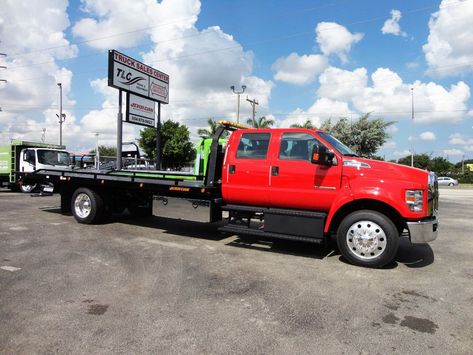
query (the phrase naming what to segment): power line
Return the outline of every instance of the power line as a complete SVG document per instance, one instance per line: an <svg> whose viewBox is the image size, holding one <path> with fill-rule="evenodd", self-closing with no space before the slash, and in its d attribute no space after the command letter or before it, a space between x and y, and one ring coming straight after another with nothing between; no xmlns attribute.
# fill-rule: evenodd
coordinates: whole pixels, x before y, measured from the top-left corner
<svg viewBox="0 0 473 355"><path fill-rule="evenodd" d="M61 48L68 47L72 45L83 44L129 34L147 30L158 27L165 26L175 23L180 22L180 20L176 20L176 21L159 25L119 33L108 36L99 37L77 42L72 42L67 45L63 45L45 48L23 53L10 55L10 57L17 57L22 55L33 54L38 52ZM313 30L309 31L305 31L292 34L275 37L264 40L247 43L246 45L257 45L274 42L275 41L286 40L305 35L313 34ZM193 35L186 36L155 42L152 45L157 45L169 42L205 35L209 33L209 31L218 32L218 30L210 30L208 31L200 31ZM214 50L201 52L183 56L174 57L173 60L221 51L230 50L235 48L239 48L243 47L239 44L235 46L226 47ZM371 18L352 22L344 25L345 26L350 26L362 24L384 19L386 18L384 15ZM428 6L405 11L404 11L402 16L435 8L436 6ZM11 67L11 69L47 64L56 62L55 60L38 63L34 63L27 65ZM101 52L101 53L75 57L73 58L60 60L62 61L101 55L105 52ZM451 3L442 7L444 8L458 5L470 0L464 0ZM338 29L338 26L334 26L319 30L322 32ZM171 60L171 58L163 58L148 64ZM328 4L327 5L307 9L310 10L327 7L332 5ZM148 44L130 47L127 48L131 49L138 48L147 46ZM37 78L31 79L22 79L25 80L36 80Z"/></svg>
<svg viewBox="0 0 473 355"><path fill-rule="evenodd" d="M49 47L41 48L36 50L30 51L25 52L15 53L10 56L15 57L32 54L34 54L39 52L51 50L68 47L72 45L78 45L111 38L116 37L127 35L134 33L143 32L152 29L167 26L187 20L195 17L195 15L191 15L193 16L183 17L174 21L169 22L165 23L132 30L123 32L120 32L106 36L101 37L89 38L90 39L75 42L71 42L66 45L61 45ZM338 5L346 2L350 0L345 0L337 2L326 4L314 7L293 11L294 14L305 13L311 11ZM287 12L285 12L283 16L275 16L276 20L279 17L287 18ZM218 15L220 16L221 12L219 11Z"/></svg>

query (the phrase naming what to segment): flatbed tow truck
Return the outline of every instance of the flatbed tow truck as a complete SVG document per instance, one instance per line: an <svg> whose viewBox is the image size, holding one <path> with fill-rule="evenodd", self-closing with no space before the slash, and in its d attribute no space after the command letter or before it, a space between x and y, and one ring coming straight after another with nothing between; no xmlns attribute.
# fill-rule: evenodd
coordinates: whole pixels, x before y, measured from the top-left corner
<svg viewBox="0 0 473 355"><path fill-rule="evenodd" d="M361 158L342 143L326 132L318 130L284 128L278 129L250 129L244 126L221 121L221 125L208 143L201 146L201 164L194 174L181 172L129 170L38 170L32 173L20 173L25 183L52 183L61 195L61 212L72 212L77 222L86 224L97 223L110 213L118 213L127 208L131 214L147 216L177 207L191 217L195 211L205 211L207 223L221 221L224 210L229 214L220 230L240 235L250 235L264 239L285 239L316 243L321 243L335 237L341 253L352 264L369 267L381 267L392 261L397 252L400 238L407 235L412 244L425 244L437 238L438 183L434 173L400 165ZM227 142L223 138L226 131L232 132Z"/></svg>

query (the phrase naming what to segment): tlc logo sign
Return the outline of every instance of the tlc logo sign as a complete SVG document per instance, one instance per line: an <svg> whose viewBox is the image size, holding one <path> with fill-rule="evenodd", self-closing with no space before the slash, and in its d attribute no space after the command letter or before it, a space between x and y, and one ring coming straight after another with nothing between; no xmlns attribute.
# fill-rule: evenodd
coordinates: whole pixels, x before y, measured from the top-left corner
<svg viewBox="0 0 473 355"><path fill-rule="evenodd" d="M133 85L141 81L145 80L147 79L141 76L133 78L133 74L129 71L127 72L121 68L117 68L117 77L122 80L119 81L124 85Z"/></svg>
<svg viewBox="0 0 473 355"><path fill-rule="evenodd" d="M127 92L136 94L143 97L166 104L169 102L169 77L170 76L114 50L110 50L109 53L108 85Z"/></svg>

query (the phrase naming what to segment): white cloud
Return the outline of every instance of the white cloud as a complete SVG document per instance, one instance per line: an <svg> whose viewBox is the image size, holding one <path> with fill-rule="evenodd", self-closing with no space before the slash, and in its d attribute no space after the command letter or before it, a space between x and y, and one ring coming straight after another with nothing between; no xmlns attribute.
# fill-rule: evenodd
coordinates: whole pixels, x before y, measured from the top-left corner
<svg viewBox="0 0 473 355"><path fill-rule="evenodd" d="M352 46L358 42L363 38L363 34L359 33L352 33L343 26L333 22L319 22L316 28L316 40L323 54L328 56L332 54L337 55L342 62L347 62L347 56L350 51Z"/></svg>
<svg viewBox="0 0 473 355"><path fill-rule="evenodd" d="M397 143L394 141L389 141L385 143L381 148L382 149L393 149L397 148Z"/></svg>
<svg viewBox="0 0 473 355"><path fill-rule="evenodd" d="M449 156L461 156L465 153L461 150L457 149L445 149L447 150L443 150L443 153Z"/></svg>
<svg viewBox="0 0 473 355"><path fill-rule="evenodd" d="M473 145L473 138L469 138L459 133L455 133L449 136L449 143L453 145Z"/></svg>
<svg viewBox="0 0 473 355"><path fill-rule="evenodd" d="M355 110L362 113L371 112L375 115L394 120L402 119L411 117L411 88L414 88L415 123L442 122L458 122L464 118L468 109L468 100L470 96L470 87L462 81L447 88L433 82L424 83L419 81L410 84L404 83L398 74L387 68L378 68L371 76L371 84L366 77L366 69L358 68L352 72L330 67L319 78L320 86L317 92L318 98L323 97L350 102Z"/></svg>
<svg viewBox="0 0 473 355"><path fill-rule="evenodd" d="M348 100L358 95L366 87L368 79L367 74L367 70L364 68L358 68L353 71L349 71L330 66L319 78L320 86L317 92L318 96L334 99L343 100Z"/></svg>
<svg viewBox="0 0 473 355"><path fill-rule="evenodd" d="M433 132L427 131L420 134L420 139L426 141L432 141L436 140L436 136Z"/></svg>
<svg viewBox="0 0 473 355"><path fill-rule="evenodd" d="M312 55L304 55L300 56L296 53L291 53L288 57L280 58L274 63L272 67L276 72L274 79L285 82L296 84L306 84L312 82L318 74L319 75L328 65L328 59L321 55L316 54Z"/></svg>
<svg viewBox="0 0 473 355"><path fill-rule="evenodd" d="M251 114L251 107L245 100L245 95L258 100L257 116L267 113L273 83L252 75L253 61L253 53L245 50L231 35L226 33L219 26L213 26L200 30L195 26L200 12L200 2L196 0L183 0L143 1L137 6L135 0L123 0L119 2L111 0L94 1L84 0L88 18L78 22L74 28L75 34L88 41L87 44L96 48L111 48L118 40L130 47L141 41L147 40L151 41L151 50L142 54L143 62L170 75L170 104L162 106L162 120L172 119L188 125L194 138L198 128L207 126L207 118L222 119L235 119L237 96L230 91L230 86L240 87L245 84L247 88L241 98L240 113L240 121L244 123ZM83 118L81 122L94 122L94 117L100 117L103 122L112 122L113 118L109 116L109 111L106 106L107 99L101 110L90 113ZM128 35L122 38L113 35L127 30L131 33L129 40L125 40ZM125 27L115 25L123 22L123 17L136 19L130 22L125 21ZM93 41L97 31L104 34L100 41ZM140 28L144 30L134 31Z"/></svg>
<svg viewBox="0 0 473 355"><path fill-rule="evenodd" d="M404 157L412 154L411 153L409 150L403 150L401 151L397 151L393 152L393 155L399 157Z"/></svg>
<svg viewBox="0 0 473 355"><path fill-rule="evenodd" d="M178 40L186 30L192 28L200 11L200 1L194 0L164 0L159 4L153 0L138 1L92 0L83 0L82 10L90 16L79 20L72 29L74 35L86 41L89 46L99 49L124 48L135 46L151 34L154 36L153 40L157 41L164 38L168 40L172 38ZM160 36L157 31L164 34Z"/></svg>
<svg viewBox="0 0 473 355"><path fill-rule="evenodd" d="M420 64L418 62L412 61L414 62L410 62L406 63L406 67L411 70L413 70L419 68Z"/></svg>
<svg viewBox="0 0 473 355"><path fill-rule="evenodd" d="M78 51L76 46L70 44L65 37L65 32L69 26L69 20L66 10L69 3L65 0L47 0L39 2L33 2L9 1L2 3L2 19L0 19L0 34L2 49L8 56L2 59L0 65L8 66L8 70L2 73L2 78L7 79L8 83L2 85L0 92L0 100L3 112L0 118L0 129L5 137L41 141L44 127L46 142L59 143L59 128L57 116L59 103L59 91L57 83L62 82L64 111L67 117L63 127L64 143L69 144L74 138L78 128L71 110L75 103L70 97L72 72L58 64L58 60L67 59L75 57Z"/></svg>
<svg viewBox="0 0 473 355"><path fill-rule="evenodd" d="M391 18L385 21L383 26L381 30L383 34L391 34L397 36L403 36L403 37L407 36L407 34L401 30L399 23L400 20L402 16L401 11L394 9L390 11L391 17Z"/></svg>
<svg viewBox="0 0 473 355"><path fill-rule="evenodd" d="M281 127L288 127L291 125L296 123L301 124L310 119L314 126L320 127L321 123L327 119L331 119L334 122L343 117L348 117L351 113L347 103L340 101L332 100L325 98L318 99L307 111L305 111L299 108L290 113L279 125Z"/></svg>
<svg viewBox="0 0 473 355"><path fill-rule="evenodd" d="M439 11L432 14L429 23L429 27L430 31L427 42L423 47L425 57L430 69L430 73L441 76L464 73L472 70L471 62L473 62L473 37L471 34L471 20L473 17L473 2L469 1L463 1L443 0L440 5Z"/></svg>

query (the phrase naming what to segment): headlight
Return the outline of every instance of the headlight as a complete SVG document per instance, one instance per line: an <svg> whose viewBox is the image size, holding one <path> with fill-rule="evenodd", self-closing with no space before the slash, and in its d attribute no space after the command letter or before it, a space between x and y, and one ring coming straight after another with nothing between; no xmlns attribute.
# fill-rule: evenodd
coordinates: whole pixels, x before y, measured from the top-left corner
<svg viewBox="0 0 473 355"><path fill-rule="evenodd" d="M422 212L423 210L423 190L407 190L406 193L405 200L407 205L411 211L416 212Z"/></svg>

